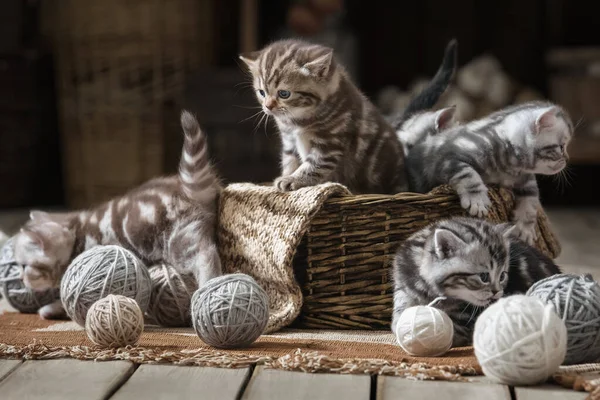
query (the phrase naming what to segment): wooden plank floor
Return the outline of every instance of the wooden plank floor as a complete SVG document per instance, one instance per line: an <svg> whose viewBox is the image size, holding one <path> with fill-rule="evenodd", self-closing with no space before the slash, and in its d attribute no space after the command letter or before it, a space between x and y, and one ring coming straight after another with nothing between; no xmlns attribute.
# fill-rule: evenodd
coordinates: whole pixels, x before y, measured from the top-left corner
<svg viewBox="0 0 600 400"><path fill-rule="evenodd" d="M397 377L357 375L317 374L271 370L261 367L237 369L227 369L164 365L136 365L124 361L96 362L69 360L26 361L0 360L0 399L62 399L66 400L77 399L186 399L253 400L257 399L372 400L484 399L489 400L584 400L588 393L568 390L552 385L512 388L492 383L483 378L476 383L433 381L415 381ZM591 273L595 279L600 279L600 247L597 242L600 235L600 210L582 210L548 209L547 212L563 247L562 253L557 260L565 272L580 273ZM0 229L9 234L14 233L27 217L28 212L24 210L19 212L0 212Z"/></svg>

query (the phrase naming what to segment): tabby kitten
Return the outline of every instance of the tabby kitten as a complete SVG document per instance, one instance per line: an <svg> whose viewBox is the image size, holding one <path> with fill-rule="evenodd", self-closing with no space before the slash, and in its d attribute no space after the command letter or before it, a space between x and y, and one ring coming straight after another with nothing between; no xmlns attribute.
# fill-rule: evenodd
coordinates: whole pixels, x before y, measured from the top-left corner
<svg viewBox="0 0 600 400"><path fill-rule="evenodd" d="M441 184L449 184L456 190L462 205L471 215L481 217L486 215L490 205L487 184L496 184L512 189L517 201L513 216L519 237L530 245L536 237L535 223L540 202L535 174L553 175L561 171L566 165L568 158L566 148L573 134L573 124L566 112L559 105L543 102L531 102L506 108L482 119L470 122L447 130L442 134L429 135L412 147L406 159L411 191L424 193Z"/></svg>
<svg viewBox="0 0 600 400"><path fill-rule="evenodd" d="M252 76L257 98L266 116L273 116L280 132L282 142L281 175L273 184L282 191L289 191L329 181L341 183L354 193L384 193L391 194L407 190L407 185L402 147L396 138L392 128L379 111L359 90L351 81L345 70L335 59L331 48L296 40L279 40L256 52L240 55L240 59L245 62Z"/></svg>
<svg viewBox="0 0 600 400"><path fill-rule="evenodd" d="M23 280L26 286L35 290L42 290L60 285L60 280L71 260L84 251L98 245L118 245L130 250L148 266L165 262L185 273L193 273L200 285L212 278L221 274L221 266L215 243L216 213L217 201L221 186L209 162L206 138L194 116L185 110L180 117L185 137L178 175L153 179L121 197L109 201L94 209L60 214L51 214L39 211L32 211L29 220L15 238L15 261L24 266ZM44 317L52 317L63 312L59 301Z"/></svg>
<svg viewBox="0 0 600 400"><path fill-rule="evenodd" d="M434 111L423 111L414 114L397 126L396 133L403 147L405 159L416 144L424 141L427 137L435 135L458 125L458 121L455 120L455 115L456 107L453 106Z"/></svg>
<svg viewBox="0 0 600 400"><path fill-rule="evenodd" d="M419 305L426 305L438 297L447 297L435 305L450 316L454 324L454 347L470 345L472 341L472 335L476 318L487 306L505 294L524 293L534 282L560 272L559 268L548 258L535 249L511 236L515 226L508 224L494 225L484 220L472 218L455 217L437 222L418 231L402 243L398 250L393 264L394 302L392 329L395 333L397 319L406 308Z"/></svg>

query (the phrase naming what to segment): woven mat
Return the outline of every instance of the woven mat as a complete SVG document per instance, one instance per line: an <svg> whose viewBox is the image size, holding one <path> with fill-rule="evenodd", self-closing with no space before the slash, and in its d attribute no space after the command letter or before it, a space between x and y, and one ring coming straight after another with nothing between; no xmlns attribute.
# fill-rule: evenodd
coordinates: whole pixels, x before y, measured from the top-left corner
<svg viewBox="0 0 600 400"><path fill-rule="evenodd" d="M204 344L191 328L161 328L147 325L137 346L111 350L95 347L88 339L82 328L70 321L54 321L42 320L37 315L8 312L0 315L0 358L38 359L71 358L87 360L128 360L138 363L162 363L237 368L257 363L271 368L309 372L325 372L361 374L380 374L404 376L422 379L461 380L463 376L478 375L481 371L471 348L459 348L451 350L445 357L433 358L417 358L409 356L395 343L395 339L390 331L336 331L284 329L276 333L261 336L251 347L239 350L218 350Z"/></svg>
<svg viewBox="0 0 600 400"><path fill-rule="evenodd" d="M221 260L226 273L242 272L251 275L267 291L270 301L270 315L266 333L273 332L292 323L299 314L302 306L302 292L294 277L292 263L297 248L313 217L330 196L350 194L346 188L338 184L328 183L285 193L279 191L273 187L243 183L228 185L221 194L219 217L218 240Z"/></svg>
<svg viewBox="0 0 600 400"><path fill-rule="evenodd" d="M589 364L585 364L569 366L562 366L559 371L553 376L553 380L564 387L575 390L589 392L589 395L585 398L588 400L600 400L600 363L591 363Z"/></svg>

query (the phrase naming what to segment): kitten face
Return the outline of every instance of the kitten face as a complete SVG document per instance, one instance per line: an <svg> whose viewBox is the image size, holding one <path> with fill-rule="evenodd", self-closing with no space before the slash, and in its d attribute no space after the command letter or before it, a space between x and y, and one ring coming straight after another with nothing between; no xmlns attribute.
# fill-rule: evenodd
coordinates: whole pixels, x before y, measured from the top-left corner
<svg viewBox="0 0 600 400"><path fill-rule="evenodd" d="M286 40L276 42L257 52L240 55L240 59L246 63L253 78L253 84L258 102L261 104L263 112L268 115L272 115L277 119L289 122L298 119L310 117L322 101L337 88L336 67L333 58L333 50L324 46L309 44L293 40Z"/></svg>
<svg viewBox="0 0 600 400"><path fill-rule="evenodd" d="M543 111L537 118L535 124L535 166L532 172L537 174L552 175L558 173L566 166L568 159L567 146L571 139L573 132L573 125L567 114L563 110L558 107L552 107Z"/></svg>
<svg viewBox="0 0 600 400"><path fill-rule="evenodd" d="M490 234L495 235L492 246L488 243L484 244L476 242L467 243L450 230L444 229L436 229L430 243L431 249L422 266L428 271L429 280L435 285L447 296L463 300L477 306L486 306L503 296L505 288L508 282L509 254L509 245L508 238L514 228L507 225L500 225Z"/></svg>
<svg viewBox="0 0 600 400"><path fill-rule="evenodd" d="M17 263L25 266L23 273L23 279L25 286L34 290L43 290L60 285L60 280L69 263L75 240L75 235L65 226L60 223L60 219L54 220L49 214L41 212L32 212L29 221L15 237L15 259Z"/></svg>

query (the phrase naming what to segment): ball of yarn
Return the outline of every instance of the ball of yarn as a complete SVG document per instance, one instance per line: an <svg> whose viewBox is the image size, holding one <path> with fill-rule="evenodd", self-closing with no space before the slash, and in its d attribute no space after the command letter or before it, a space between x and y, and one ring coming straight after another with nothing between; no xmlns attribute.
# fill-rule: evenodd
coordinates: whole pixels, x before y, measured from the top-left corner
<svg viewBox="0 0 600 400"><path fill-rule="evenodd" d="M214 347L221 348L229 348L244 347L253 343L263 332L267 324L269 315L269 300L267 294L256 282L253 278L245 274L237 273L211 279L194 293L192 300L192 320L195 331L204 342Z"/></svg>
<svg viewBox="0 0 600 400"><path fill-rule="evenodd" d="M190 309L191 309L191 299L194 293L198 288L195 278L192 274L181 274L174 267L164 264L152 267L149 271L152 282L152 286L150 302L147 312L147 316L151 322L162 326L173 327L182 327L191 325Z"/></svg>
<svg viewBox="0 0 600 400"><path fill-rule="evenodd" d="M402 349L411 355L425 357L432 357L441 355L445 353L451 348L453 340L454 328L453 323L449 316L443 311L430 305L424 306L416 306L410 307L404 310L396 322L396 337L398 342Z"/></svg>
<svg viewBox="0 0 600 400"><path fill-rule="evenodd" d="M565 357L567 335L566 326L554 311L552 306L544 304L540 299L523 295L513 295L501 299L484 310L475 323L473 343L475 354L485 375L497 382L510 385L531 385L543 382L558 369Z"/></svg>
<svg viewBox="0 0 600 400"><path fill-rule="evenodd" d="M544 302L552 305L557 314L565 323L567 330L567 352L564 364L574 364L599 361L600 357L600 285L589 275L558 274L536 282L528 291L527 295L538 298Z"/></svg>
<svg viewBox="0 0 600 400"><path fill-rule="evenodd" d="M137 343L143 331L144 323L143 313L136 301L128 297L117 295L109 295L92 304L87 313L85 324L85 329L88 336L91 341L96 344L105 347L121 347Z"/></svg>
<svg viewBox="0 0 600 400"><path fill-rule="evenodd" d="M116 294L134 298L144 313L147 310L150 298L151 282L148 270L138 258L130 251L114 245L96 246L82 253L73 260L62 278L60 292L63 305L68 316L79 325L84 326L87 313L93 303L110 294Z"/></svg>
<svg viewBox="0 0 600 400"><path fill-rule="evenodd" d="M60 297L58 288L52 288L41 291L34 291L26 287L22 279L23 266L17 264L14 258L14 243L12 237L5 242L0 251L0 292L7 301L11 307L23 313L35 313L42 307L59 299Z"/></svg>

